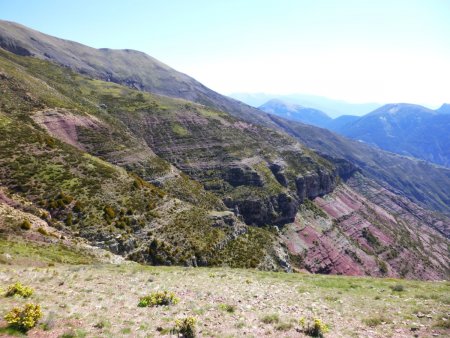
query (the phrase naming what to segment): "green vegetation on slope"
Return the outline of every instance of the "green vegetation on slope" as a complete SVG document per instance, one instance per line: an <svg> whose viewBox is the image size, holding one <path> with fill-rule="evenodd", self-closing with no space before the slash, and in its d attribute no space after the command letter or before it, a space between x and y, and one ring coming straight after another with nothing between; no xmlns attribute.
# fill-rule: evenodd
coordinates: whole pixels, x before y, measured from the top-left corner
<svg viewBox="0 0 450 338"><path fill-rule="evenodd" d="M175 169L151 151L146 144L120 121L102 108L99 98L116 93L125 106L141 105L155 107L154 96L135 92L121 86L88 79L47 62L29 58L20 58L1 51L0 65L1 87L3 94L0 98L0 132L3 136L0 142L0 183L11 191L17 193L38 207L48 212L43 219L49 224L55 227L86 238L97 245L137 260L155 264L208 264L212 255L217 255L218 246L232 240L233 227L240 224L237 219L230 228L214 227L208 211L214 210L223 211L225 206L216 196L204 190L202 185ZM64 129L53 131L57 137L49 135L45 126L46 111L52 116L62 119ZM94 129L81 125L66 125L75 119L89 125L94 123ZM68 137L72 137L75 147L63 142ZM70 134L72 126L77 131L75 136ZM120 164L127 171L106 161ZM168 99L169 104L182 104ZM157 182L160 188L147 181ZM264 260L264 256L258 257L259 261ZM137 153L136 158L129 157ZM134 96L130 101L129 94ZM39 122L43 117L44 123Z"/></svg>

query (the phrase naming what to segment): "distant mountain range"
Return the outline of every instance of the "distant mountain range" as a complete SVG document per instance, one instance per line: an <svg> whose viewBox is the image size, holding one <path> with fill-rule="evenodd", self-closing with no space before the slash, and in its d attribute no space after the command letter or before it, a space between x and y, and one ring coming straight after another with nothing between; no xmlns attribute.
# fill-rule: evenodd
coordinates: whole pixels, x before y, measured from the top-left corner
<svg viewBox="0 0 450 338"><path fill-rule="evenodd" d="M325 113L319 110L312 108L304 107L300 105L285 102L279 99L273 99L258 107L262 110L268 113L287 118L288 119L321 127L325 126L333 120Z"/></svg>
<svg viewBox="0 0 450 338"><path fill-rule="evenodd" d="M273 99L278 99L286 103L303 106L304 107L316 109L322 111L333 118L343 115L355 115L360 116L370 112L380 107L382 104L374 103L351 103L341 100L336 100L321 96L301 94L278 95L262 93L234 93L229 95L231 97L248 104L254 107L258 107Z"/></svg>
<svg viewBox="0 0 450 338"><path fill-rule="evenodd" d="M415 157L449 167L450 163L450 104L444 104L438 110L433 110L417 105L402 103L385 105L361 117L350 115L345 115L332 119L321 111L282 101L278 99L272 99L258 108L269 113L289 119L335 131L347 137L373 145L382 149L403 155Z"/></svg>

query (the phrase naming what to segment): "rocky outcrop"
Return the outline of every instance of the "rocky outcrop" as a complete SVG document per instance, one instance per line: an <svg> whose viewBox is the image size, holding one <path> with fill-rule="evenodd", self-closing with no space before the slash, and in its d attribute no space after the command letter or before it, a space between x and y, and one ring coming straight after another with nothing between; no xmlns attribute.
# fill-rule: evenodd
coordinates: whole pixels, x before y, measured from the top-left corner
<svg viewBox="0 0 450 338"><path fill-rule="evenodd" d="M12 39L10 39L6 37L0 36L0 47L5 49L15 54L22 56L32 56L33 54L26 48L22 46L16 41Z"/></svg>
<svg viewBox="0 0 450 338"><path fill-rule="evenodd" d="M285 193L281 193L277 195L264 198L259 197L231 200L233 199L228 198L224 200L226 206L233 210L244 219L245 223L251 225L262 226L272 224L285 224L293 221L297 212L298 206L299 205L298 201L291 196Z"/></svg>
<svg viewBox="0 0 450 338"><path fill-rule="evenodd" d="M288 183L288 180L286 176L284 171L286 166L284 163L271 163L269 167L272 173L276 179L282 186L287 187Z"/></svg>
<svg viewBox="0 0 450 338"><path fill-rule="evenodd" d="M305 269L314 273L361 275L431 279L442 279L448 277L448 242L438 232L419 220L416 213L407 206L394 202L389 191L377 190L377 198L374 203L343 183L330 194L315 199L313 203L303 205L294 222L283 227L282 234L291 255L291 264L296 268ZM321 208L325 213L318 212Z"/></svg>
<svg viewBox="0 0 450 338"><path fill-rule="evenodd" d="M318 152L318 154L322 157L326 159L334 165L340 178L346 181L350 178L356 173L361 171L361 169L357 166L351 162L343 158L338 158L327 155L323 153Z"/></svg>
<svg viewBox="0 0 450 338"><path fill-rule="evenodd" d="M333 191L336 186L337 182L337 176L335 172L330 172L323 169L319 169L315 172L313 172L300 176L298 176L295 181L297 196L302 203L305 199L305 198L312 199L319 196L322 196Z"/></svg>
<svg viewBox="0 0 450 338"><path fill-rule="evenodd" d="M87 115L74 114L67 110L61 109L48 109L46 110L38 111L33 113L32 118L38 125L47 130L49 134L67 143L72 145L81 150L86 150L85 146L80 142L78 130L77 128L82 127L97 131L104 127L101 121L93 116Z"/></svg>
<svg viewBox="0 0 450 338"><path fill-rule="evenodd" d="M241 165L234 165L225 169L222 176L224 180L234 187L241 186L241 185L258 186L260 187L263 186L263 182L261 176L254 170L250 167Z"/></svg>

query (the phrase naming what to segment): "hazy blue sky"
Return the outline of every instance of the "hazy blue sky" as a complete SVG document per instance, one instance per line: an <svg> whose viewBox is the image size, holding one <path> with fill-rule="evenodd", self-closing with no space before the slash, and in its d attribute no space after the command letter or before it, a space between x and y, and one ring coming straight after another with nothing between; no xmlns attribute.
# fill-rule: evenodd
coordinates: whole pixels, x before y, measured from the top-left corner
<svg viewBox="0 0 450 338"><path fill-rule="evenodd" d="M372 101L379 102L412 102L436 106L445 101L450 103L450 0L291 0L253 0L176 0L144 1L92 0L86 1L0 0L0 18L18 22L42 32L96 47L127 48L142 50L175 68L192 76L211 88L223 93L239 92L300 93L316 94L356 102Z"/></svg>

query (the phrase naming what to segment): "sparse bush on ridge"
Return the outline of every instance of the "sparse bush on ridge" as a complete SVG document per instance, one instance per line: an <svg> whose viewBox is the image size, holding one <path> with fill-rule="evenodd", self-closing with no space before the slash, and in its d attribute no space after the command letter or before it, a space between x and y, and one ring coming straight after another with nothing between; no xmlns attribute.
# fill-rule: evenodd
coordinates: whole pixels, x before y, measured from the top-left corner
<svg viewBox="0 0 450 338"><path fill-rule="evenodd" d="M174 305L178 303L180 299L172 292L164 291L160 292L154 292L149 295L140 298L138 305L140 307L162 306L165 305Z"/></svg>
<svg viewBox="0 0 450 338"><path fill-rule="evenodd" d="M40 305L29 303L25 304L24 308L20 308L16 307L6 314L4 318L10 326L11 326L25 332L34 327L42 316L43 315L40 306Z"/></svg>
<svg viewBox="0 0 450 338"><path fill-rule="evenodd" d="M26 298L30 297L33 293L33 289L29 287L23 285L19 282L16 282L16 283L9 286L5 294L6 297L11 297L17 295Z"/></svg>

